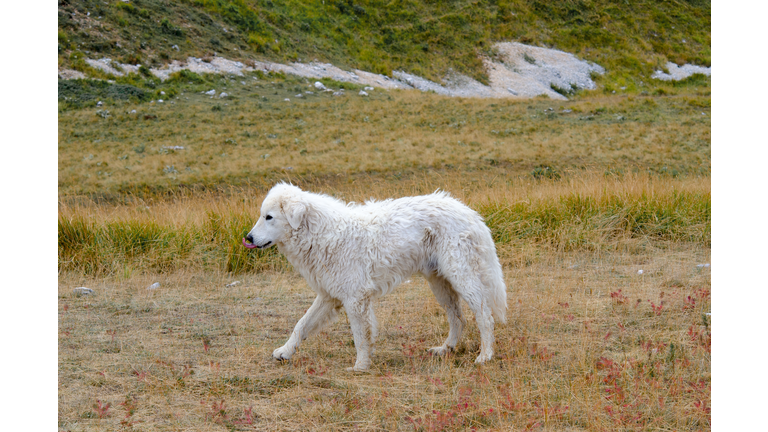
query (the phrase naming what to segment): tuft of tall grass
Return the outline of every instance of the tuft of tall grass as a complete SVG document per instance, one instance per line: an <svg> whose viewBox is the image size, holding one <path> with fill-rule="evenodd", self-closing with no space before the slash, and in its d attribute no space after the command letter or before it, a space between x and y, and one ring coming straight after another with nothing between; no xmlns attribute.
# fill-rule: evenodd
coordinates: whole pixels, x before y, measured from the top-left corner
<svg viewBox="0 0 768 432"><path fill-rule="evenodd" d="M643 193L639 195L617 194L607 194L599 197L585 196L577 192L557 197L524 202L490 201L477 205L476 210L484 216L496 242L503 244L519 240L526 240L550 245L564 251L587 249L597 249L620 239L647 238L657 240L690 242L709 245L711 226L711 199L708 192L673 192L659 195Z"/></svg>

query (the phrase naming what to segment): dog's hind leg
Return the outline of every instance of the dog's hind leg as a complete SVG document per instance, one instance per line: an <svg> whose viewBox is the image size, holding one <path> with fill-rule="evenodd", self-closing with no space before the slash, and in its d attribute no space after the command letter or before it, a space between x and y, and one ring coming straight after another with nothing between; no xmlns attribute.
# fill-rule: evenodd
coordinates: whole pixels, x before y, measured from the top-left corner
<svg viewBox="0 0 768 432"><path fill-rule="evenodd" d="M319 331L334 320L338 316L338 311L342 305L337 300L322 296L318 296L302 318L298 321L288 341L282 347L275 349L272 355L275 359L282 360L290 359L296 349L304 339Z"/></svg>
<svg viewBox="0 0 768 432"><path fill-rule="evenodd" d="M433 355L443 355L450 351L454 350L461 336L463 330L464 324L459 297L449 282L444 278L435 274L427 276L431 289L441 306L445 309L449 324L449 333L447 338L443 345L428 349Z"/></svg>
<svg viewBox="0 0 768 432"><path fill-rule="evenodd" d="M356 361L354 367L348 368L349 371L367 371L371 363L370 357L372 341L375 337L375 331L372 324L371 319L375 320L372 310L372 305L370 299L366 298L361 300L351 300L344 303L344 307L347 313L356 349Z"/></svg>

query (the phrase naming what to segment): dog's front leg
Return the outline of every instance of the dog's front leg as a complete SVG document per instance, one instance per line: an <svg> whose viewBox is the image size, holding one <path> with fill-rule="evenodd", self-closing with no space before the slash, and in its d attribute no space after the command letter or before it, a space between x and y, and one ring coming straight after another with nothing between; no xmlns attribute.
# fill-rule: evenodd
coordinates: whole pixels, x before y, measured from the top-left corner
<svg viewBox="0 0 768 432"><path fill-rule="evenodd" d="M363 300L352 300L344 304L350 324L356 349L356 362L354 366L346 369L349 371L365 371L369 369L371 362L370 357L372 324L369 320L372 315L370 309L373 306L368 298Z"/></svg>
<svg viewBox="0 0 768 432"><path fill-rule="evenodd" d="M286 360L291 358L297 348L304 339L319 331L334 320L341 306L340 302L334 299L318 295L312 305L298 322L286 344L275 350L272 355L276 360Z"/></svg>

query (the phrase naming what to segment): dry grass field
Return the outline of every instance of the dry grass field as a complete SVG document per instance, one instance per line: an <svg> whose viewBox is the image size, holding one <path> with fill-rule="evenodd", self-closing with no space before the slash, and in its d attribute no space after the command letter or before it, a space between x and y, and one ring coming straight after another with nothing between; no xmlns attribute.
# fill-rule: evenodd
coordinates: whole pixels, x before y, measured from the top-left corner
<svg viewBox="0 0 768 432"><path fill-rule="evenodd" d="M280 179L337 176L386 173L397 179L431 169L455 172L495 170L502 178L528 174L542 166L561 171L651 172L668 175L709 175L711 169L709 77L697 76L681 84L661 84L657 91L668 96L636 95L594 95L565 102L542 99L520 101L452 98L419 92L374 90L368 97L359 96L355 85L325 81L330 88L349 87L344 97L316 91L310 80L275 74L240 77L191 77L156 85L152 102L112 101L100 108L88 87L72 89L69 98L91 98L78 109L61 100L59 116L59 190L62 195L133 193L171 191L188 186L255 185L264 188ZM201 93L212 89L230 94L226 99L214 98Z"/></svg>
<svg viewBox="0 0 768 432"><path fill-rule="evenodd" d="M345 314L327 330L306 341L291 361L281 364L271 359L271 351L282 344L314 298L303 280L290 272L249 273L237 276L221 272L179 271L167 274L148 274L129 278L96 278L70 273L59 276L59 430L487 430L710 430L710 317L710 271L696 265L710 261L708 248L682 244L644 244L635 240L610 251L558 252L536 246L513 251L504 268L509 291L509 322L496 328L496 359L481 367L473 364L480 338L470 312L465 310L469 324L456 353L446 358L432 358L424 350L442 341L448 331L445 316L422 278L414 278L377 304L381 333L370 374L346 373L356 355ZM71 288L82 285L94 288L95 295L77 297ZM162 287L148 291L147 286L159 281Z"/></svg>

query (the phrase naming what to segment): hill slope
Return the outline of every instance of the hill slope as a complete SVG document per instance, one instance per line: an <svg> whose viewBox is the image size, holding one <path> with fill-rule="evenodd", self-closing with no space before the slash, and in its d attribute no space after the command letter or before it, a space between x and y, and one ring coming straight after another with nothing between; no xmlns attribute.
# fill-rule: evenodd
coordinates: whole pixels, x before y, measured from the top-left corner
<svg viewBox="0 0 768 432"><path fill-rule="evenodd" d="M606 0L546 1L479 1L345 0L310 1L298 0L186 0L175 2L159 0L59 0L59 66L89 72L89 67L81 59L107 57L126 63L158 66L174 59L182 60L189 56L206 57L215 54L238 60L265 59L284 62L318 60L346 67L391 75L393 70L403 70L438 82L451 70L468 75L484 83L489 80L480 57L494 57L492 44L499 41L514 41L560 49L604 66L608 72L601 80L605 83L627 85L663 67L669 61L710 66L710 1L690 1L669 2L642 0L630 3Z"/></svg>

